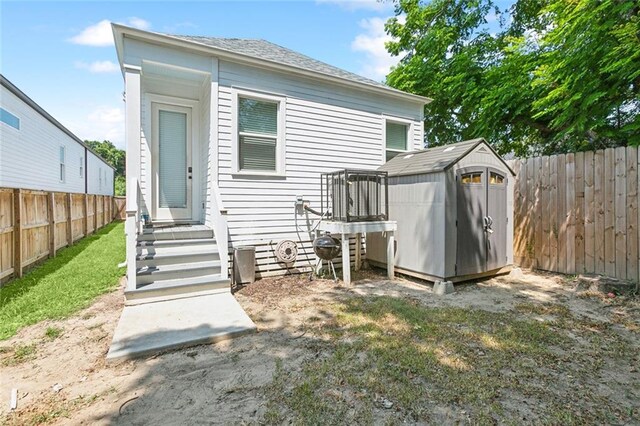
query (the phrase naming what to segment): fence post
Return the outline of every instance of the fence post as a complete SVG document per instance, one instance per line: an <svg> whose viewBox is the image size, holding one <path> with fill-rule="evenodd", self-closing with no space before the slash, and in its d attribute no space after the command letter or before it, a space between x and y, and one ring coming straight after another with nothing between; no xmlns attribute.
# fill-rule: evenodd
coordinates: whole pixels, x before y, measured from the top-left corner
<svg viewBox="0 0 640 426"><path fill-rule="evenodd" d="M67 223L67 228L66 232L67 238L67 246L71 246L73 242L72 225L72 207L71 209L72 201L72 197L71 193L67 193L66 196L66 201Z"/></svg>
<svg viewBox="0 0 640 426"><path fill-rule="evenodd" d="M22 221L21 215L22 211L22 193L20 189L14 189L14 255L14 277L18 278L22 276Z"/></svg>
<svg viewBox="0 0 640 426"><path fill-rule="evenodd" d="M83 233L85 237L88 235L88 197L86 193L84 193L83 196L84 219L84 228Z"/></svg>
<svg viewBox="0 0 640 426"><path fill-rule="evenodd" d="M93 218L93 231L94 233L97 232L97 195L94 195L93 198L93 211L94 209Z"/></svg>
<svg viewBox="0 0 640 426"><path fill-rule="evenodd" d="M50 192L47 198L48 211L49 223L49 257L56 257L56 232L55 209L55 192Z"/></svg>

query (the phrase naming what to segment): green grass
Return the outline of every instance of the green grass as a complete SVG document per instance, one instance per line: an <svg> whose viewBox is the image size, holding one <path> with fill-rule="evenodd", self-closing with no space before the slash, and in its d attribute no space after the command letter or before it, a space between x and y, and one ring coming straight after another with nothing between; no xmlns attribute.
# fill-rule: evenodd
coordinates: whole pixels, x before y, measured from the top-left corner
<svg viewBox="0 0 640 426"><path fill-rule="evenodd" d="M64 330L58 327L48 327L45 333L45 337L46 337L50 340L54 340L61 336Z"/></svg>
<svg viewBox="0 0 640 426"><path fill-rule="evenodd" d="M48 319L59 319L64 318L88 306L98 296L115 289L125 270L116 266L125 259L125 237L123 231L123 223L112 223L97 232L81 240L73 246L60 250L55 258L50 259L21 278L10 282L0 289L0 340L6 339L14 335L20 328Z"/></svg>
<svg viewBox="0 0 640 426"><path fill-rule="evenodd" d="M37 344L31 344L29 345L19 345L13 348L12 347L13 352L11 356L4 358L2 364L8 366L16 365L30 360L35 359L37 352Z"/></svg>
<svg viewBox="0 0 640 426"><path fill-rule="evenodd" d="M314 424L427 423L438 421L430 416L439 409L451 410L449 421L477 424L507 423L518 414L512 408L526 398L537 406L536 419L528 418L526 422L556 424L577 424L591 421L610 422L614 413L621 419L628 420L591 388L579 403L567 399L576 385L584 383L584 376L594 375L599 367L593 361L610 357L612 345L619 344L621 355L631 356L630 346L613 339L597 351L581 352L563 330L579 331L591 349L600 337L561 306L545 305L539 308L524 304L511 312L500 313L452 307L427 308L414 301L389 297L354 297L326 308L334 312L334 320L317 326L307 347L317 354L298 370L288 371L280 362L267 390L268 402L264 421L275 425L291 417L294 424ZM542 313L554 317L547 323L522 316L522 312ZM566 386L562 384L568 372L576 382ZM586 368L574 368L569 362L577 361ZM467 414L457 417L462 410Z"/></svg>

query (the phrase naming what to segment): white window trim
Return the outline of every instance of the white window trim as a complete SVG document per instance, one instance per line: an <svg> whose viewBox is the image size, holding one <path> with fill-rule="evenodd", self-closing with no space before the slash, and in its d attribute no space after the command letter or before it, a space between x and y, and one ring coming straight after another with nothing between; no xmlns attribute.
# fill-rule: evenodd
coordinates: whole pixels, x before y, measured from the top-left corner
<svg viewBox="0 0 640 426"><path fill-rule="evenodd" d="M386 155L387 151L396 152L400 153L413 151L415 142L414 139L415 126L415 122L411 120L392 116L382 115L382 164L386 163ZM407 125L407 145L405 150L387 149L386 142L386 126L388 122L393 123Z"/></svg>
<svg viewBox="0 0 640 426"><path fill-rule="evenodd" d="M261 176L284 177L286 172L285 155L286 150L285 143L286 107L286 97L241 89L236 88L232 88L232 154L232 171L233 175L242 176ZM256 170L240 170L239 157L239 143L238 110L240 97L245 98L274 102L278 103L278 130L276 138L276 168L275 172Z"/></svg>
<svg viewBox="0 0 640 426"><path fill-rule="evenodd" d="M59 148L58 155L60 155L60 150L62 150L63 154L63 161L60 161L60 157L59 160L59 165L58 170L59 178L61 183L65 183L66 181L66 146L64 145L60 145Z"/></svg>

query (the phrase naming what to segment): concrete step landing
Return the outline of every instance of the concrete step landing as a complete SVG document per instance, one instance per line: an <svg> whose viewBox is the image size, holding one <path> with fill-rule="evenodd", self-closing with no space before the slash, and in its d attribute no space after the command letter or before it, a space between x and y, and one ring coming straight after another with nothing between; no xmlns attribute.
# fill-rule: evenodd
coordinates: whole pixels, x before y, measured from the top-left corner
<svg viewBox="0 0 640 426"><path fill-rule="evenodd" d="M222 291L218 293L130 306L125 306L115 331L111 345L107 355L107 360L127 359L179 348L217 342L256 331L255 325L229 291Z"/></svg>

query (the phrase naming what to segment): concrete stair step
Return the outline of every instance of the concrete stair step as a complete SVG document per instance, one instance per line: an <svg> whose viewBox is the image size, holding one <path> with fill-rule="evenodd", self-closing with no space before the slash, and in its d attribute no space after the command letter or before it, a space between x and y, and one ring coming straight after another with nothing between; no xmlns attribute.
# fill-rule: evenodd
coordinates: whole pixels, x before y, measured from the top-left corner
<svg viewBox="0 0 640 426"><path fill-rule="evenodd" d="M144 266L137 269L136 280L139 286L153 282L168 280L181 279L210 275L221 274L221 262L217 260L206 261L183 263L164 265Z"/></svg>
<svg viewBox="0 0 640 426"><path fill-rule="evenodd" d="M196 247L194 246L203 245L216 244L216 240L213 238L203 238L199 239L179 239L175 240L171 239L163 240L148 240L138 241L137 246L138 253L140 253L140 249L145 248L149 248L153 247L157 248L174 247L180 247L186 245Z"/></svg>
<svg viewBox="0 0 640 426"><path fill-rule="evenodd" d="M185 226L183 230L182 227L171 228L171 230L155 229L144 229L142 234L138 236L138 241L148 241L171 240L200 239L209 238L214 238L213 230L202 227L189 227Z"/></svg>
<svg viewBox="0 0 640 426"><path fill-rule="evenodd" d="M148 247L140 248L136 257L136 264L138 268L145 266L151 266L198 262L216 260L220 260L218 248L214 243L207 245L198 245L194 246L188 245L183 246L161 247Z"/></svg>
<svg viewBox="0 0 640 426"><path fill-rule="evenodd" d="M148 303L207 294L215 294L223 292L230 292L230 280L222 278L220 275L212 274L203 276L157 281L141 285L135 290L129 291L125 291L125 296L128 304Z"/></svg>

